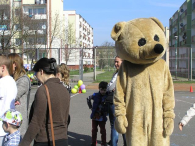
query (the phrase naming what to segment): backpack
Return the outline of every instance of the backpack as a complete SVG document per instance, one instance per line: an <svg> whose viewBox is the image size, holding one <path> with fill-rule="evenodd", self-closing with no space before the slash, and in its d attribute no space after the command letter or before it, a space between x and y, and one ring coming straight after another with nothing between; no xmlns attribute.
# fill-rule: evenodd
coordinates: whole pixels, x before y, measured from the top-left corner
<svg viewBox="0 0 195 146"><path fill-rule="evenodd" d="M109 111L109 102L107 102L106 98L107 100L107 95L105 96L103 96L99 106L100 110L100 111L102 115L105 114L107 115Z"/></svg>

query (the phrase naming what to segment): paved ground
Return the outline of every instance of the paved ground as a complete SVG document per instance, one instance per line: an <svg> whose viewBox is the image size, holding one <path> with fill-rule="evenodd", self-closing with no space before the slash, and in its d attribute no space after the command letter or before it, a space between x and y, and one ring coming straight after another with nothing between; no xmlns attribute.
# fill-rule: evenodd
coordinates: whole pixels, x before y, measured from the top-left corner
<svg viewBox="0 0 195 146"><path fill-rule="evenodd" d="M98 92L96 82L95 84L89 83L86 88L87 88L87 93L83 94L73 94L71 98L71 104L70 108L71 122L68 131L69 142L69 146L89 146L91 142L91 121L89 117L91 112L88 108L86 101L86 98L94 92ZM185 114L187 109L194 103L195 99L195 93L193 92L194 93L189 92L189 89L190 85L186 85L182 84L180 88L179 85L175 86L176 91L175 92L175 99L176 103L175 112L176 116L175 121L175 128L173 133L171 136L171 146L195 146L195 118L191 119L191 120L187 126L186 125L181 133L178 128L178 124L181 119ZM107 141L109 141L110 137L110 127L109 120L106 125L107 133ZM33 101L34 97L34 93L36 92L36 88L34 86L31 93L31 102ZM122 137L120 134L118 146L122 146L123 142L122 141ZM100 145L100 135L98 132L98 145ZM178 91L182 86L182 90L185 88L186 91Z"/></svg>
<svg viewBox="0 0 195 146"><path fill-rule="evenodd" d="M87 93L83 94L75 94L71 95L71 104L70 108L71 122L69 126L68 132L69 142L69 146L89 146L91 142L91 123L90 116L91 112L88 108L86 101L86 98L93 93L98 91L98 83L91 83L91 81L83 83L86 85ZM176 103L175 112L176 116L175 121L175 128L173 133L170 138L171 146L195 146L195 118L191 120L187 126L186 125L181 133L178 128L178 124L181 119L192 104L194 103L195 99L195 94L194 92L190 92L190 86L192 86L192 89L195 90L195 84L174 84L175 94L175 99ZM107 135L107 141L111 140L110 139L110 127L109 120L106 125ZM34 99L34 95L36 91L37 87L33 85L31 95L31 103ZM123 146L122 137L120 134L119 139L118 146ZM101 141L100 135L98 132L98 144L99 146ZM88 77L91 78L93 77L93 74L87 74ZM73 87L75 83L76 85L76 81L71 84Z"/></svg>

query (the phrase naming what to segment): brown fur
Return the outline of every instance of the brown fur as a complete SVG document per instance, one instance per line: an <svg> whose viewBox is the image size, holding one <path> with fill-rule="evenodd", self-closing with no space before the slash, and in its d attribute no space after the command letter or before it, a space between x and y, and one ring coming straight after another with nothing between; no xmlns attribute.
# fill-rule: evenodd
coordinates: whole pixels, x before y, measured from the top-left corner
<svg viewBox="0 0 195 146"><path fill-rule="evenodd" d="M117 54L124 60L119 70L116 86L116 91L114 96L115 112L116 117L115 126L116 130L120 133L126 133L127 145L130 146L166 146L170 145L170 141L169 137L172 133L174 128L174 120L175 116L174 111L175 102L173 84L169 69L164 60L160 59L164 54L167 47L166 44L163 24L156 18L141 18L126 22L120 22L115 25L111 33L111 37L116 41L115 45ZM154 48L158 43L165 49L160 53L155 53ZM146 44L142 46L138 46L138 41L142 38L146 39ZM159 41L154 40L154 35L158 35Z"/></svg>

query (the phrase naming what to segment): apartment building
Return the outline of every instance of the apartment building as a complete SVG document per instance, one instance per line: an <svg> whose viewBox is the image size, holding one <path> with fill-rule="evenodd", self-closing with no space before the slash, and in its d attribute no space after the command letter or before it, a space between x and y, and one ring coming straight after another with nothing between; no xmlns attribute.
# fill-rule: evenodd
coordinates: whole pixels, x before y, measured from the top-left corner
<svg viewBox="0 0 195 146"><path fill-rule="evenodd" d="M7 37L10 38L9 44L18 51L24 51L26 49L32 49L30 50L36 49L37 51L30 55L23 55L25 64L30 62L28 60L34 56L38 56L38 58L47 56L48 57L55 57L58 61L58 52L59 52L57 48L61 48L61 44L62 34L61 34L63 27L63 0L6 0L2 0L0 3L0 12L1 20L4 19L0 23L0 34L7 32ZM1 43L1 47L3 42L7 44L6 39L2 39ZM9 34L15 31L14 36ZM6 5L6 11L4 10ZM44 49L45 51L40 51ZM6 35L3 36L6 38Z"/></svg>
<svg viewBox="0 0 195 146"><path fill-rule="evenodd" d="M186 75L182 75L184 76L192 79L192 76L195 72L193 71L195 68L195 59L193 58L195 51L195 0L185 0L183 4L178 9L169 20L169 28L170 32L169 35L170 59L171 59L169 64L170 66L170 70L174 72L175 72L176 77L178 72L181 72L181 74L185 74L186 71Z"/></svg>
<svg viewBox="0 0 195 146"><path fill-rule="evenodd" d="M64 11L65 28L68 28L68 31L66 31L66 37L68 34L69 38L65 37L68 41L66 47L70 49L68 50L72 50L72 51L69 58L70 58L68 62L66 63L70 66L78 66L79 64L80 56L83 56L83 64L86 65L92 65L93 63L92 54L93 56L93 29L90 25L81 15L76 13L76 11L72 10L74 11ZM81 52L79 48L82 48L82 54L84 55L81 55ZM62 59L63 61L63 57L62 55ZM73 49L76 48L78 49Z"/></svg>
<svg viewBox="0 0 195 146"><path fill-rule="evenodd" d="M169 46L174 48L177 42L177 47L191 47L191 41L193 37L193 32L192 34L193 27L192 23L194 18L195 18L195 12L193 6L193 1L195 0L186 0L183 4L173 15L169 20L170 28L170 34L169 41L170 39Z"/></svg>

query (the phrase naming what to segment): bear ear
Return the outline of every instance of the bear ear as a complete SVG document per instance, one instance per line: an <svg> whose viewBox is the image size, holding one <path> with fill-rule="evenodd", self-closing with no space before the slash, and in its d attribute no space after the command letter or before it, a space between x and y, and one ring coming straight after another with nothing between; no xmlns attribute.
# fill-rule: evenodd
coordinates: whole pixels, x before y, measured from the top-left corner
<svg viewBox="0 0 195 146"><path fill-rule="evenodd" d="M112 30L111 32L111 36L114 41L117 41L122 31L126 24L126 22L120 22L116 24L115 25Z"/></svg>
<svg viewBox="0 0 195 146"><path fill-rule="evenodd" d="M163 25L157 18L153 17L149 18L151 19L156 23L157 23L159 27L163 30L164 33L165 29Z"/></svg>

